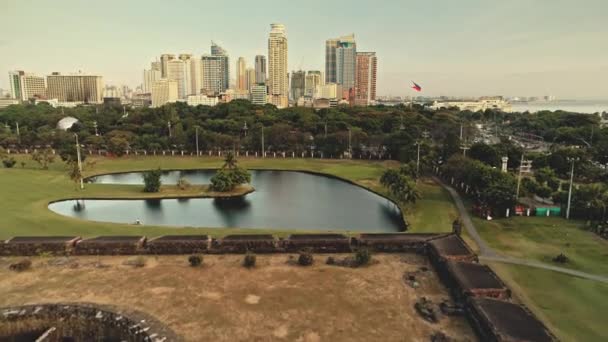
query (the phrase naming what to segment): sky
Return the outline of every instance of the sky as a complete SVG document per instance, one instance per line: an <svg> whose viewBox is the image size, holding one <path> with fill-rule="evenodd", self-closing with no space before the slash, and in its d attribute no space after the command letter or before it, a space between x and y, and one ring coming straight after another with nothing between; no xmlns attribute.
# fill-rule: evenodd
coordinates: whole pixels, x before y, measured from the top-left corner
<svg viewBox="0 0 608 342"><path fill-rule="evenodd" d="M220 1L197 0L145 1L1 0L0 5L0 88L8 89L8 70L20 70L45 75L53 71L99 73L107 84L136 86L142 83L143 69L163 53L208 53L211 39L229 52L232 79L237 58L242 55L251 67L256 54L267 54L267 40L271 22L286 24L289 48L288 65L290 70L324 70L325 40L354 32L358 51L375 51L378 58L377 95L416 96L410 88L411 80L423 86L422 96L481 96L485 95L530 96L550 95L571 99L608 99L608 0L364 0L314 0L300 1L278 0L242 0Z"/></svg>

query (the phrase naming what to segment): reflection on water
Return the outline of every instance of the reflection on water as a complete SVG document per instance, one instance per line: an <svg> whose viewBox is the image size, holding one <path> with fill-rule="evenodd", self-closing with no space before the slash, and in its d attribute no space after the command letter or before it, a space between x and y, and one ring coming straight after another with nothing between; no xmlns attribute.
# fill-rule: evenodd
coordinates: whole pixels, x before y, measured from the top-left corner
<svg viewBox="0 0 608 342"><path fill-rule="evenodd" d="M252 185L256 188L255 192L242 198L230 199L210 199L194 198L190 199L136 200L85 200L86 204L76 209L74 200L54 203L49 205L50 209L61 214L88 220L111 222L132 223L138 220L145 225L158 225L225 228L229 227L252 228L368 231L375 232L393 232L403 230L403 221L399 209L391 202L367 190L337 179L299 172L281 171L252 171ZM207 184L215 171L209 170L198 171L177 171L165 172L162 177L164 184L175 184L179 178L183 177L192 184ZM90 181L108 184L143 184L140 172L98 176Z"/></svg>

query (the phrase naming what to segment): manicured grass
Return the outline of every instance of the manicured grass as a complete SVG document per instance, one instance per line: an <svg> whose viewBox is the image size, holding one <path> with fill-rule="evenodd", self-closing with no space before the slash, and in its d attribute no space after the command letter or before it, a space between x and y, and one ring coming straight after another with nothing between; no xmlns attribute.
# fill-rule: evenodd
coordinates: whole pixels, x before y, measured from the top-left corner
<svg viewBox="0 0 608 342"><path fill-rule="evenodd" d="M596 274L608 275L608 242L596 235L583 229L581 221L569 221L561 218L551 217L514 217L514 218L489 221L474 218L474 223L482 236L492 247L508 255L520 258L531 259L553 264L552 258L563 252L571 260L567 263L557 265Z"/></svg>
<svg viewBox="0 0 608 342"><path fill-rule="evenodd" d="M548 324L550 329L563 341L608 341L608 331L605 320L608 315L608 284L583 279L551 271L543 270L522 266L498 264L492 264L493 268L509 286L520 299L536 314Z"/></svg>
<svg viewBox="0 0 608 342"><path fill-rule="evenodd" d="M411 232L450 232L452 229L452 223L458 216L458 212L448 192L429 179L422 179L418 181L417 186L423 197L414 205L407 209L406 213L406 217L412 228Z"/></svg>
<svg viewBox="0 0 608 342"><path fill-rule="evenodd" d="M85 221L56 214L46 208L49 202L60 199L86 197L109 198L107 197L128 198L158 196L159 194L146 194L142 192L143 186L95 184L87 184L85 190L79 190L76 184L68 179L65 164L58 160L50 166L48 170L42 170L27 156L18 156L18 165L12 169L0 168L0 188L2 192L0 199L0 239L18 235L71 235L90 236L106 234L138 234L152 236L167 234L185 234L202 233L216 236L234 233L266 233L271 232L278 235L286 235L292 231L260 229L212 228L182 228L143 226ZM297 170L321 172L350 180L384 194L377 180L386 167L396 166L394 162L342 160L320 160L280 158L267 159L241 158L238 163L247 168ZM93 166L85 170L86 176L104 173L154 169L196 169L221 167L223 161L221 158L163 157L139 157L132 156L114 159L91 157L87 158L87 162L93 162ZM449 225L445 227L440 227L450 220L450 215L437 221L441 215L424 209L423 200L413 209L408 209L406 215L415 215L414 222L419 222L420 226L412 224L412 232L450 229ZM160 195L166 197L193 196L206 189L202 187L193 187L187 190L181 190L169 185L164 185ZM425 184L422 190L424 197L428 190L431 194L439 187L431 184ZM421 224L428 221L439 223L425 226ZM20 165L21 161L26 163L24 169Z"/></svg>

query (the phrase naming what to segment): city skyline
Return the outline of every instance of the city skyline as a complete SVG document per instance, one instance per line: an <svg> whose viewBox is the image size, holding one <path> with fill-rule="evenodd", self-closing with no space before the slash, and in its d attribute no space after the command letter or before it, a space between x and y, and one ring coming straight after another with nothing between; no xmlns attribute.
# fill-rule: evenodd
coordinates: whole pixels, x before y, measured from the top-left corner
<svg viewBox="0 0 608 342"><path fill-rule="evenodd" d="M150 6L146 3L109 1L91 6L74 1L38 2L36 6L13 1L4 4L0 28L4 34L0 42L0 71L22 70L42 76L58 71L64 73L82 71L103 75L106 84L137 86L141 84L142 72L162 53L201 55L208 52L209 42L213 40L227 50L232 62L243 55L248 65L254 65L255 55L267 55L267 33L269 23L280 22L286 26L289 42L288 70L324 70L325 44L327 39L355 33L358 46L377 53L379 59L377 95L414 95L408 88L412 79L424 86L423 95L472 96L493 95L522 96L554 95L560 98L607 98L608 85L602 80L608 78L608 47L600 42L608 33L600 18L608 9L606 2L591 0L580 6L562 1L513 2L492 4L477 0L456 4L442 1L440 6L411 1L385 1L382 6L368 4L346 7L343 2L322 3L324 10L302 9L295 10L291 4L274 1L249 2L237 1L229 8L220 4L202 4L190 1ZM168 5L192 9L175 18L165 16ZM242 18L230 29L220 24L225 17ZM210 10L217 14L202 21L194 18ZM26 18L36 18L27 29L18 23ZM9 89L7 77L0 77L0 88ZM582 22L571 21L571 17L586 17ZM95 30L82 30L78 27L95 27ZM39 58L42 49L50 52Z"/></svg>

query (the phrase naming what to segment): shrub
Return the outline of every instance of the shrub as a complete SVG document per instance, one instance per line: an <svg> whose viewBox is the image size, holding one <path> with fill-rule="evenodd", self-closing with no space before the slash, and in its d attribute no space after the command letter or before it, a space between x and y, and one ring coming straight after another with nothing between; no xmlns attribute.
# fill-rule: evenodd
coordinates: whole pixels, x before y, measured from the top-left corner
<svg viewBox="0 0 608 342"><path fill-rule="evenodd" d="M31 268L31 261L28 259L24 259L17 262L16 263L10 264L9 269L13 271L19 272L27 270Z"/></svg>
<svg viewBox="0 0 608 342"><path fill-rule="evenodd" d="M158 192L160 189L161 183L161 179L162 171L159 169L155 170L148 171L143 174L144 184L144 192Z"/></svg>
<svg viewBox="0 0 608 342"><path fill-rule="evenodd" d="M314 259L312 253L309 251L304 251L299 254L298 263L299 265L304 266L309 266L313 264L314 263Z"/></svg>
<svg viewBox="0 0 608 342"><path fill-rule="evenodd" d="M190 266L195 267L199 266L201 265L203 261L203 257L200 255L190 255L188 259Z"/></svg>
<svg viewBox="0 0 608 342"><path fill-rule="evenodd" d="M215 175L211 179L211 190L221 192L226 192L232 190L235 186L229 174L229 171L221 169L217 171Z"/></svg>
<svg viewBox="0 0 608 342"><path fill-rule="evenodd" d="M247 268L251 268L255 267L256 263L256 255L248 251L245 256L243 262L243 266Z"/></svg>
<svg viewBox="0 0 608 342"><path fill-rule="evenodd" d="M6 169L7 168L11 168L16 164L16 160L12 157L2 160L2 162Z"/></svg>
<svg viewBox="0 0 608 342"><path fill-rule="evenodd" d="M335 258L330 256L330 257L327 258L326 263L328 265L335 265L336 263L336 262Z"/></svg>
<svg viewBox="0 0 608 342"><path fill-rule="evenodd" d="M372 258L372 256L369 250L370 249L363 248L362 249L358 249L355 253L354 259L355 259L356 266L361 266L369 264Z"/></svg>
<svg viewBox="0 0 608 342"><path fill-rule="evenodd" d="M188 189L190 186L190 184L185 178L181 177L178 180L177 185L179 189L184 190Z"/></svg>

